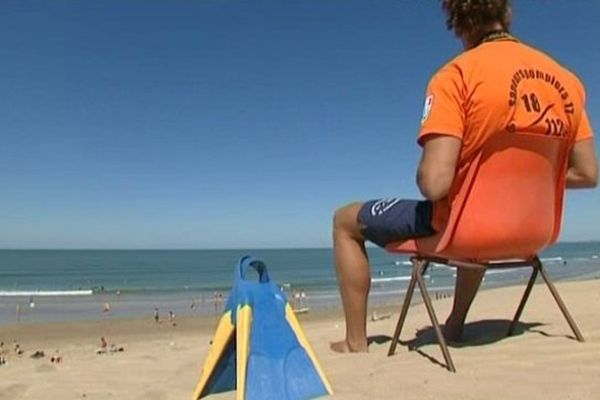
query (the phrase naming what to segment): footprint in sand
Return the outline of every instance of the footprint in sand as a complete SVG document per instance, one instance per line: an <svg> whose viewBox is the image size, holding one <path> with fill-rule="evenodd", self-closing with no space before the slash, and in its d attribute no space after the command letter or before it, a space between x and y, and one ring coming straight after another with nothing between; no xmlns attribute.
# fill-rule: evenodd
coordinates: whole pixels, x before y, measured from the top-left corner
<svg viewBox="0 0 600 400"><path fill-rule="evenodd" d="M25 394L29 387L29 385L23 384L13 384L6 386L0 386L0 400L13 400L21 398Z"/></svg>

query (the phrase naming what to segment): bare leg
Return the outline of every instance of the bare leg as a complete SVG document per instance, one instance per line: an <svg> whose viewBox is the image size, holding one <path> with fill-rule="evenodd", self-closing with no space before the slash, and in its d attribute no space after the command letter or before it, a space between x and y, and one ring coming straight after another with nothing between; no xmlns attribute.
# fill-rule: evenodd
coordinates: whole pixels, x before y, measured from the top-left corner
<svg viewBox="0 0 600 400"><path fill-rule="evenodd" d="M446 322L444 329L444 335L447 340L456 341L460 341L462 334L466 317L473 300L477 292L485 272L485 269L463 268L458 268L457 275L453 308Z"/></svg>
<svg viewBox="0 0 600 400"><path fill-rule="evenodd" d="M366 329L367 307L367 300L370 288L370 271L367 254L364 245L365 241L361 234L357 219L358 213L362 204L354 203L336 211L334 219L333 240L337 277L345 315L346 327L346 338L342 341L330 344L333 351L340 352L368 352Z"/></svg>

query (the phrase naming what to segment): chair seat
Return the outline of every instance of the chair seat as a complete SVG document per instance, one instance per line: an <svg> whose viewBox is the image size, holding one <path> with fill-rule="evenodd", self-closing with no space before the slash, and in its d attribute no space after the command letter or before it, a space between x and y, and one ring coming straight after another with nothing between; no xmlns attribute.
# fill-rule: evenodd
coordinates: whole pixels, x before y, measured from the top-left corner
<svg viewBox="0 0 600 400"><path fill-rule="evenodd" d="M463 257L459 257L448 247L441 244L443 240L443 232L441 232L431 236L390 243L386 247L386 252L408 254L423 258L428 258L432 260L451 260L462 261L472 263L478 263L478 260L471 258ZM480 261L481 265L486 262Z"/></svg>
<svg viewBox="0 0 600 400"><path fill-rule="evenodd" d="M508 249L499 253L487 254L474 248L469 251L457 251L452 245L446 246L442 243L443 239L443 233L439 233L432 236L390 243L385 247L386 251L393 253L409 254L421 258L427 258L433 261L438 260L450 260L464 263L485 265L492 268L496 264L503 264L521 261L530 261L536 257L537 252L530 253L520 250ZM474 253L480 257L473 257Z"/></svg>

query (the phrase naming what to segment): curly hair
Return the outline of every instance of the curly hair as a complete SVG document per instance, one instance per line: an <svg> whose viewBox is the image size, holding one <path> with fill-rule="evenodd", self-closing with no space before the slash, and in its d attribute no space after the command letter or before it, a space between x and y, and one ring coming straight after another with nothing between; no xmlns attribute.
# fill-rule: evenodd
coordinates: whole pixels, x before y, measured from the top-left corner
<svg viewBox="0 0 600 400"><path fill-rule="evenodd" d="M447 13L447 28L450 30L454 29L457 35L479 33L488 25L495 22L499 22L505 25L506 19L510 6L510 0L442 0L442 9ZM508 25L503 27L508 30Z"/></svg>

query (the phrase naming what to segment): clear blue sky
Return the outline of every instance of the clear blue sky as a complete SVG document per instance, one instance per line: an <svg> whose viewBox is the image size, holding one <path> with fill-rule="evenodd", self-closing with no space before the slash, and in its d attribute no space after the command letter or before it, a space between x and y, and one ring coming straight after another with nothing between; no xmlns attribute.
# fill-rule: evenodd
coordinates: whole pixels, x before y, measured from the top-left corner
<svg viewBox="0 0 600 400"><path fill-rule="evenodd" d="M271 0L267 1L205 0L96 0L2 0L0 7L0 248L215 248L330 246L330 219L335 208L350 201L389 196L418 197L414 174L419 152L415 141L426 83L433 72L461 50L459 42L445 29L445 21L436 0ZM532 0L515 2L513 31L523 40L542 48L578 73L588 90L588 109L594 128L600 127L600 46L595 42L600 36L600 3L594 0L568 1ZM600 190L568 194L562 240L600 240Z"/></svg>

